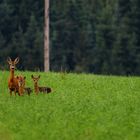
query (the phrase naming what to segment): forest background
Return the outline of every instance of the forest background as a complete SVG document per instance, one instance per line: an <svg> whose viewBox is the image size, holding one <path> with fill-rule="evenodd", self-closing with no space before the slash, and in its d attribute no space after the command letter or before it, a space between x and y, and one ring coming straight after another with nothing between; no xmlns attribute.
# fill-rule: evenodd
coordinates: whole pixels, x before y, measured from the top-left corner
<svg viewBox="0 0 140 140"><path fill-rule="evenodd" d="M140 75L140 4L140 0L60 0L50 0L50 65L51 71L60 71L62 70L72 72L80 72L102 74L127 75ZM8 66L6 62L7 57L20 57L20 66L18 66L18 70L43 70L44 60L44 51L43 47L44 37L44 0L1 0L0 5L0 69L6 69Z"/></svg>

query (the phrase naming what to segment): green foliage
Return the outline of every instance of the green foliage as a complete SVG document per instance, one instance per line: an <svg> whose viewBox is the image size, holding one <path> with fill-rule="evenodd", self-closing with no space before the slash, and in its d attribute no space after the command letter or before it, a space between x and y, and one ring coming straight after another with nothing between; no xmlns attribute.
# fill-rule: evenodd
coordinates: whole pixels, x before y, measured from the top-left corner
<svg viewBox="0 0 140 140"><path fill-rule="evenodd" d="M41 94L37 96L32 92L31 96L26 95L22 97L16 96L10 97L7 87L7 79L10 73L6 71L0 71L1 74L0 81L0 139L15 140L36 140L40 139L42 140L47 139L52 140L56 139L57 140L61 139L68 140L116 140L121 139L136 140L140 140L140 132L139 134L140 126L140 108L139 110L140 102L140 85L140 77L125 77L105 76L101 76L80 74L56 73L44 73L38 72L34 73L30 72L23 72L19 71L15 74L21 74L26 76L26 86L33 88L33 82L31 78L31 74L37 75L40 74L41 78L39 82L39 85L52 87L53 93L45 95Z"/></svg>
<svg viewBox="0 0 140 140"><path fill-rule="evenodd" d="M85 0L64 0L58 1L54 0L50 0L50 62L52 71L56 71L65 70L75 72L90 72L100 74L134 75L140 75L140 40L139 42L140 34L140 4L139 0ZM14 58L20 55L22 66L20 69L37 70L35 69L43 70L43 45L44 35L43 31L44 25L44 1L22 0L2 0L0 3L0 18L1 16L0 25L0 64L4 67L7 56Z"/></svg>

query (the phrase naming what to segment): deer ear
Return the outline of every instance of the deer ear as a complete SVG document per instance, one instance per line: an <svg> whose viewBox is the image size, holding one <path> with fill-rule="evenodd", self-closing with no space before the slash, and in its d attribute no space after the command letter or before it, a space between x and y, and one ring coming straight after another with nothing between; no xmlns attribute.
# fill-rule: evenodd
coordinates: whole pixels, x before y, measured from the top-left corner
<svg viewBox="0 0 140 140"><path fill-rule="evenodd" d="M37 77L40 78L40 75Z"/></svg>
<svg viewBox="0 0 140 140"><path fill-rule="evenodd" d="M19 61L19 57L18 57L14 60L14 61L16 65Z"/></svg>
<svg viewBox="0 0 140 140"><path fill-rule="evenodd" d="M11 60L12 61L10 57L8 57L7 60L8 63L11 64Z"/></svg>
<svg viewBox="0 0 140 140"><path fill-rule="evenodd" d="M34 78L33 74L32 76L31 74L31 78Z"/></svg>

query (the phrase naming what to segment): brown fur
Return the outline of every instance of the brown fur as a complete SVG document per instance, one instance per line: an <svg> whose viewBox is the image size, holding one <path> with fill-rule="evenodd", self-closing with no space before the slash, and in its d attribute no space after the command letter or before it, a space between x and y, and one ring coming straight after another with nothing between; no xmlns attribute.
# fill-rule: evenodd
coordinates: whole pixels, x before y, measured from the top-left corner
<svg viewBox="0 0 140 140"><path fill-rule="evenodd" d="M37 95L39 92L45 93L49 93L53 90L49 87L42 87L38 86L38 81L40 78L40 74L38 77L34 77L32 74L31 78L33 79L34 83L34 91Z"/></svg>
<svg viewBox="0 0 140 140"><path fill-rule="evenodd" d="M49 87L39 87L39 91L45 93L50 93L51 92L51 88Z"/></svg>
<svg viewBox="0 0 140 140"><path fill-rule="evenodd" d="M32 89L28 87L25 87L25 81L26 77L21 76L17 76L18 86L19 86L18 91L18 92L21 96L26 93L26 94L30 95L32 91Z"/></svg>
<svg viewBox="0 0 140 140"><path fill-rule="evenodd" d="M24 92L28 94L29 96L31 94L32 90L30 87L25 87L24 90Z"/></svg>
<svg viewBox="0 0 140 140"><path fill-rule="evenodd" d="M18 86L17 79L14 74L16 64L19 62L19 58L18 57L14 60L12 61L10 57L8 57L7 61L10 67L10 75L8 81L8 87L10 91L10 95L12 95L13 90L14 91L15 96L18 91Z"/></svg>
<svg viewBox="0 0 140 140"><path fill-rule="evenodd" d="M18 92L21 97L24 93L25 83L25 81L26 77L20 76L15 77L17 78L18 86Z"/></svg>

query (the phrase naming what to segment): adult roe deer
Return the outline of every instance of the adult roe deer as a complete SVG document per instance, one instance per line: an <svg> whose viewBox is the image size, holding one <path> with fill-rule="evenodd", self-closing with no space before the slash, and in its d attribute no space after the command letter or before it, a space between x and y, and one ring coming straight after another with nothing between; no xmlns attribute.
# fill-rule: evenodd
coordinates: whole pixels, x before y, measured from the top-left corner
<svg viewBox="0 0 140 140"><path fill-rule="evenodd" d="M40 79L40 75L36 77L35 78L32 74L31 77L33 79L34 83L34 91L36 94L40 93L38 92L49 93L53 90L49 87L42 87L38 86L38 80Z"/></svg>
<svg viewBox="0 0 140 140"><path fill-rule="evenodd" d="M18 56L15 60L11 60L10 56L9 58L8 56L7 61L10 67L10 75L8 81L8 87L10 91L10 95L12 95L13 90L14 91L15 96L18 91L18 86L17 79L14 74L16 64L19 62L19 58ZM19 96L19 93L18 94Z"/></svg>

